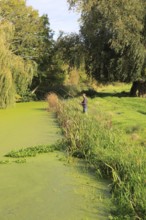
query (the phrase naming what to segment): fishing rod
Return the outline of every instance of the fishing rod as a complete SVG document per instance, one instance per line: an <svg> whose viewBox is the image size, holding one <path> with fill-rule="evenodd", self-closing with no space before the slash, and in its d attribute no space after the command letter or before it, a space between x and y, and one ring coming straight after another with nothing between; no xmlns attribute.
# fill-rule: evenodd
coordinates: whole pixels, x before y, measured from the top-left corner
<svg viewBox="0 0 146 220"><path fill-rule="evenodd" d="M62 88L58 89L63 91L68 95L73 98L74 98L74 99L76 103L80 104L82 103L78 103L79 102L75 99L76 97L68 92ZM59 94L63 99L65 97L63 97Z"/></svg>
<svg viewBox="0 0 146 220"><path fill-rule="evenodd" d="M59 96L64 100L66 99L61 95L59 91L62 91L66 94L68 94L66 95L74 99L74 103L75 103L74 107L77 111L78 110L80 109L76 106L82 106L84 109L83 101L84 101L83 99L81 103L81 101L79 102L80 101L76 99L75 95L73 95L65 90L66 89L60 88L58 90L50 91L46 96L46 101L48 101L49 99L49 95L53 94L53 93L57 95L58 96ZM54 102L52 98L52 103L53 105L53 101L55 105L55 100L54 98ZM69 103L68 103L69 105L71 104ZM48 97L48 100L47 99Z"/></svg>
<svg viewBox="0 0 146 220"><path fill-rule="evenodd" d="M62 88L57 88L59 89L53 89L53 90L49 92L44 91L44 94L46 92L46 94L44 96L45 100L48 101L47 98L49 94L54 93L59 97L62 97L60 98L64 99L66 98L62 95L61 95L59 91L63 91L67 96L73 98L75 103L79 105L82 105L82 102L80 102L77 100L76 99L75 95L71 94L71 93L66 91L66 90ZM42 88L41 91L39 88L38 90L39 85L36 90L35 91L37 90L43 92Z"/></svg>

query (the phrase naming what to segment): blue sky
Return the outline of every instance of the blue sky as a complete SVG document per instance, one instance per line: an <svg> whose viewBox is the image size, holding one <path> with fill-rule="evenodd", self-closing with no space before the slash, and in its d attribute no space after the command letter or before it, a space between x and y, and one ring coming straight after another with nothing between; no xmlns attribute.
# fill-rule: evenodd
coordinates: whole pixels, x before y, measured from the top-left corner
<svg viewBox="0 0 146 220"><path fill-rule="evenodd" d="M55 37L57 37L59 32L60 31L64 31L65 33L69 33L74 32L78 33L79 29L79 24L78 20L80 15L75 12L68 10L69 6L66 0L27 0L27 5L29 5L33 7L34 9L38 10L40 15L44 14L48 14L51 29L55 32Z"/></svg>

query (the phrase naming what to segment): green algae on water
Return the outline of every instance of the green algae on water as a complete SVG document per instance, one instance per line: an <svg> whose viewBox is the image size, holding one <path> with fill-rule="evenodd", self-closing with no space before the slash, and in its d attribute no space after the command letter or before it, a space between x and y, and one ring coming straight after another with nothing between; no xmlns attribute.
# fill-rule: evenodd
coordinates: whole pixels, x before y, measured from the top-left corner
<svg viewBox="0 0 146 220"><path fill-rule="evenodd" d="M101 181L97 181L96 177L85 170L81 164L77 162L76 164L68 165L60 159L63 154L56 152L52 153L39 155L35 158L29 158L25 164L16 164L14 163L10 165L0 166L0 177L1 181L0 200L0 219L7 220L27 220L25 219L34 220L41 220L39 219L48 220L87 220L85 219L94 220L98 219L101 220L108 220L109 209L108 205L109 201L109 194L107 188L107 184Z"/></svg>

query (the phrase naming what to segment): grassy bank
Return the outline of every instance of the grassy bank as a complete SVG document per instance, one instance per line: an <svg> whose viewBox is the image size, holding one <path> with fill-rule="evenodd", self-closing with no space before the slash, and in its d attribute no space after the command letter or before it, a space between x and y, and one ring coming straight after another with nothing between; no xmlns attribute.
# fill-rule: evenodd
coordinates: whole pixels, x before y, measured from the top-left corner
<svg viewBox="0 0 146 220"><path fill-rule="evenodd" d="M104 108L106 102L112 107L112 103L109 103L108 96L106 95L101 102L101 97L90 100L89 98L89 105L91 109L87 115L82 114L78 106L79 100L63 101L59 106L58 104L57 113L58 119L62 127L65 138L64 139L64 144L68 153L72 155L85 158L88 162L96 171L100 175L111 180L111 191L113 196L113 200L117 208L113 212L111 219L134 219L132 220L141 219L146 219L146 213L145 209L146 205L145 188L145 182L146 178L145 171L145 164L146 156L144 147L141 145L137 145L128 140L124 130L117 126L110 114L104 113L102 106L104 102ZM100 108L96 109L96 106L99 106L99 100L100 102ZM106 105L106 109L108 109L108 105Z"/></svg>

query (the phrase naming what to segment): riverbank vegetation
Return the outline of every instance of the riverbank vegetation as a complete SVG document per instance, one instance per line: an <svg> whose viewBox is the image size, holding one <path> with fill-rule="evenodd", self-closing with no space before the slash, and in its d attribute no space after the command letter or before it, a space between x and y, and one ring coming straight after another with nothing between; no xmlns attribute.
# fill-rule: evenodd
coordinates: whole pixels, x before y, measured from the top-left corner
<svg viewBox="0 0 146 220"><path fill-rule="evenodd" d="M107 108L106 99L98 97L93 98L95 99L89 99L89 103L90 109L88 115L82 114L80 107L76 106L80 99L74 99L67 101L63 101L57 106L56 111L59 122L63 130L64 137L63 142L69 155L84 158L88 162L89 166L92 166L98 174L105 178L110 179L111 183L110 187L113 198L113 201L116 205L116 209L111 211L113 211L111 219L145 219L146 214L145 211L146 202L145 193L145 182L146 176L145 163L146 157L145 148L141 145L136 144L134 141L129 141L125 135L124 130L120 129L120 118L116 120L119 126L114 125L111 115ZM95 107L93 103L98 103L99 101L100 105L95 112ZM110 102L114 104L114 97L110 97ZM134 99L130 101L134 104L137 105ZM103 107L107 109L107 112L103 111ZM132 125L132 121L130 121L128 126ZM127 100L123 98L123 102ZM130 104L129 106L129 110L130 112Z"/></svg>

